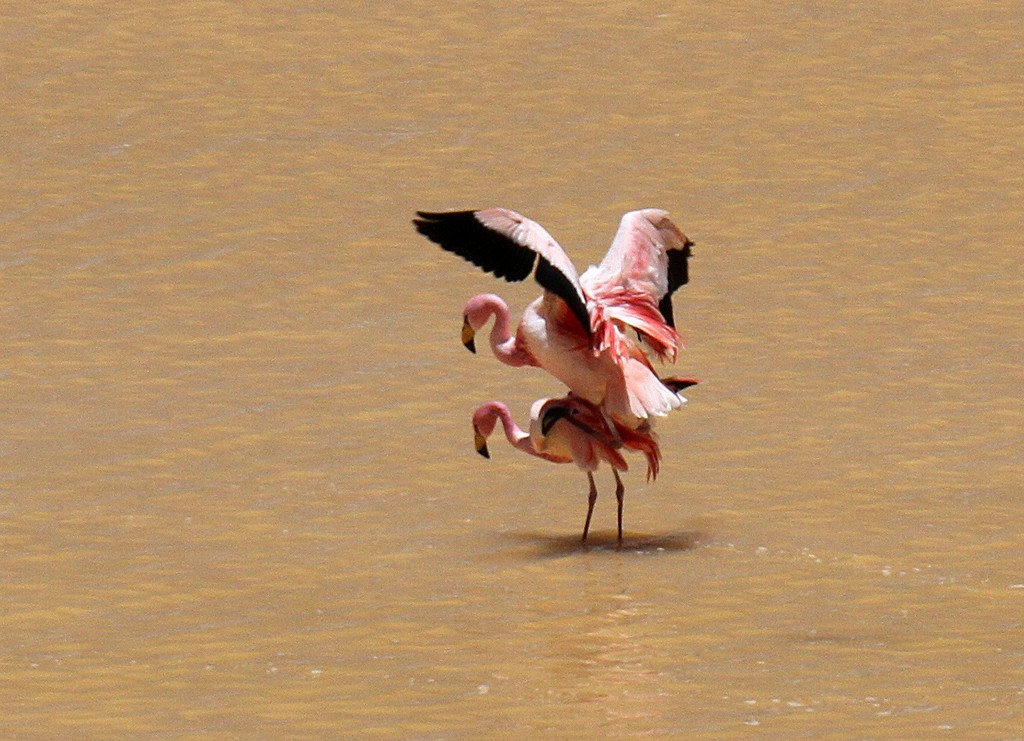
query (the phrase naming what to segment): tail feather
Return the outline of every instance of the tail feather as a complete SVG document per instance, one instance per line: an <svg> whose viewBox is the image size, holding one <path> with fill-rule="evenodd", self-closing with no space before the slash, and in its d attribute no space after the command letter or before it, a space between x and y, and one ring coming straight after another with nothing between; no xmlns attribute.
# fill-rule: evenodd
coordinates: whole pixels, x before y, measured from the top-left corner
<svg viewBox="0 0 1024 741"><path fill-rule="evenodd" d="M649 366L633 358L629 358L624 363L622 368L631 410L635 416L643 419L651 415L664 416L681 406L682 398L668 386L662 382Z"/></svg>
<svg viewBox="0 0 1024 741"><path fill-rule="evenodd" d="M617 424L616 426L625 448L643 453L648 461L647 481L655 481L660 468L661 453L656 435L652 432L641 432L622 425Z"/></svg>

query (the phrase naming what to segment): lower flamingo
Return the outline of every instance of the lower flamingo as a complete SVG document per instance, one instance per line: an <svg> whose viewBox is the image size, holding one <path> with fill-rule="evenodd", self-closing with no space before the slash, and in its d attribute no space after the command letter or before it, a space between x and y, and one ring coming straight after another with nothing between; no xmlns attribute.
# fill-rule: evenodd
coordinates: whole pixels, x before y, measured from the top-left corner
<svg viewBox="0 0 1024 741"><path fill-rule="evenodd" d="M616 496L618 504L618 540L621 545L624 486L618 472L628 470L628 464L620 449L642 452L648 461L648 481L657 477L660 461L660 449L656 438L650 428L637 430L615 422L610 427L607 415L594 405L572 394L563 398L537 400L532 406L529 432L522 430L515 422L507 406L497 400L480 406L472 416L476 450L489 459L487 440L500 419L507 439L512 446L528 454L557 463L574 463L587 474L589 483L588 510L581 540L586 541L598 492L593 474L603 460L611 466L616 483Z"/></svg>

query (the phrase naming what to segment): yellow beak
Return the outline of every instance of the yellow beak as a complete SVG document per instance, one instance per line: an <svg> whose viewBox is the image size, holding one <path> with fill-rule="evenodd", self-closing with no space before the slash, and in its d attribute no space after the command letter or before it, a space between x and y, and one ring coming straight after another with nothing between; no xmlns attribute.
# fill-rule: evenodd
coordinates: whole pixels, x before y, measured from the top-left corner
<svg viewBox="0 0 1024 741"><path fill-rule="evenodd" d="M489 451L487 446L486 437L482 435L478 430L474 430L474 444L478 453L484 457L489 459Z"/></svg>
<svg viewBox="0 0 1024 741"><path fill-rule="evenodd" d="M468 317L464 317L464 322L461 337L463 345L469 350L474 353L476 352L475 343L475 331L469 321Z"/></svg>

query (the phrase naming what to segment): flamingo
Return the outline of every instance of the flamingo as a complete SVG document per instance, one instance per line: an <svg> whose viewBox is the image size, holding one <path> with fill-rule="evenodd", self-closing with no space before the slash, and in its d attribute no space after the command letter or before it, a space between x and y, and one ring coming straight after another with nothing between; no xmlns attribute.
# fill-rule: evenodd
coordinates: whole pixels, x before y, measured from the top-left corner
<svg viewBox="0 0 1024 741"><path fill-rule="evenodd" d="M487 440L500 419L506 438L512 446L528 454L556 463L574 463L587 474L589 484L588 509L581 542L586 541L598 492L593 474L603 460L611 466L616 483L616 495L618 506L618 542L622 543L622 519L625 488L618 472L628 470L628 464L620 451L624 449L642 452L647 460L647 481L654 480L658 473L661 455L657 439L650 429L636 430L613 421L611 425L598 407L572 394L561 398L542 398L533 403L530 414L529 432L522 430L515 422L507 406L499 401L491 401L479 407L472 416L476 450L486 458L490 457ZM675 379L679 389L697 382L691 379Z"/></svg>
<svg viewBox="0 0 1024 741"><path fill-rule="evenodd" d="M671 293L688 282L688 262L693 244L661 209L643 209L625 213L605 259L579 276L567 254L541 225L516 212L499 207L473 211L417 212L416 230L441 247L508 281L522 281L532 272L545 293L528 305L513 337L508 306L497 294L482 294L471 298L464 308L463 343L475 353L475 333L494 318L489 344L498 360L510 366L540 366L566 384L575 396L605 409L615 421L634 429L646 425L651 415L663 416L686 401L669 384L663 383L639 345L626 334L626 328L634 329L659 359L675 361L681 342L674 326Z"/></svg>

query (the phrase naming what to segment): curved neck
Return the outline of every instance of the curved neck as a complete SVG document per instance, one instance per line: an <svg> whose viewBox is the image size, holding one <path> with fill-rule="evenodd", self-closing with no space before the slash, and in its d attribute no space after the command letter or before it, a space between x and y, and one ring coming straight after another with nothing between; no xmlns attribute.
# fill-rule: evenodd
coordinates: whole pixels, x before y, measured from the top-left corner
<svg viewBox="0 0 1024 741"><path fill-rule="evenodd" d="M506 438L513 447L532 453L533 449L530 440L530 435L519 427L512 417L511 413L503 403L497 411L503 427Z"/></svg>
<svg viewBox="0 0 1024 741"><path fill-rule="evenodd" d="M493 315L494 323L489 336L489 343L495 356L503 363L512 366L532 365L532 355L520 346L516 338L511 335L511 318L507 304L496 294L482 294L470 299L463 312L475 331L484 326Z"/></svg>
<svg viewBox="0 0 1024 741"><path fill-rule="evenodd" d="M533 454L533 449L530 439L530 435L519 427L514 420L507 406L503 402L491 401L481 407L474 416L474 426L486 437L492 433L498 420L501 421L505 437L512 446L525 452Z"/></svg>

